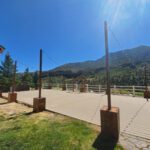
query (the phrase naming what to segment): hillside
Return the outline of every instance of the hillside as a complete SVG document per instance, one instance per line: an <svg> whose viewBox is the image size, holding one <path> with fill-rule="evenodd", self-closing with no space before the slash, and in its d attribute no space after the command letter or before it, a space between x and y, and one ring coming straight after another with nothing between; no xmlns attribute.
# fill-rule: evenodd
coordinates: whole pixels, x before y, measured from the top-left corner
<svg viewBox="0 0 150 150"><path fill-rule="evenodd" d="M148 46L140 46L132 49L128 49L120 51L114 53L110 53L110 67L117 67L127 65L135 65L145 63L150 63L150 47ZM71 63L63 65L52 70L54 72L67 71L71 71L72 73L76 73L80 71L84 71L88 72L89 71L98 69L106 67L105 66L105 56L95 61L90 61L75 63Z"/></svg>
<svg viewBox="0 0 150 150"><path fill-rule="evenodd" d="M144 85L144 65L148 63L149 71L149 76L150 74L150 47L148 46L140 46L135 48L118 51L119 52L110 53L110 62L111 84L122 85ZM78 82L78 78L82 76L84 76L90 84L98 84L96 83L104 84L106 83L105 64L105 56L95 61L90 61L66 64L49 71L43 73L43 78L51 77L50 82L61 82L65 80L68 82L73 82L73 80L77 80L75 81ZM150 77L149 79L149 85L150 83Z"/></svg>

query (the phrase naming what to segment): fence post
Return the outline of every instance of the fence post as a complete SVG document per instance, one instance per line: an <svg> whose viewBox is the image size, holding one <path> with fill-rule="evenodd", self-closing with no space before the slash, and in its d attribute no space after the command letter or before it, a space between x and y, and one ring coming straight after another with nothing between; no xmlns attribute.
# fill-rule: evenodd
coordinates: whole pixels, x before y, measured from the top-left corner
<svg viewBox="0 0 150 150"><path fill-rule="evenodd" d="M135 97L135 86L133 86L133 97Z"/></svg>
<svg viewBox="0 0 150 150"><path fill-rule="evenodd" d="M78 84L76 84L76 91L78 91Z"/></svg>
<svg viewBox="0 0 150 150"><path fill-rule="evenodd" d="M10 88L10 92L14 91L13 90L12 85Z"/></svg>
<svg viewBox="0 0 150 150"><path fill-rule="evenodd" d="M86 92L89 92L89 88L87 83L86 86Z"/></svg>
<svg viewBox="0 0 150 150"><path fill-rule="evenodd" d="M116 85L114 85L114 90L116 90Z"/></svg>
<svg viewBox="0 0 150 150"><path fill-rule="evenodd" d="M101 85L99 85L99 94L101 91Z"/></svg>

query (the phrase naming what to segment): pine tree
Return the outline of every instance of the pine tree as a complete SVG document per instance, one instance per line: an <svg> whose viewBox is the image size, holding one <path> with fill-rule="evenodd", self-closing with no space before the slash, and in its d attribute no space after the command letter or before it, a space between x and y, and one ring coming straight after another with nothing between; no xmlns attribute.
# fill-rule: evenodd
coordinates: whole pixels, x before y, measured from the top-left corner
<svg viewBox="0 0 150 150"><path fill-rule="evenodd" d="M28 86L31 87L33 86L33 80L28 68L26 68L24 73L22 77L22 82L23 84Z"/></svg>
<svg viewBox="0 0 150 150"><path fill-rule="evenodd" d="M38 71L36 71L33 75L33 80L34 86L37 90L38 86Z"/></svg>
<svg viewBox="0 0 150 150"><path fill-rule="evenodd" d="M9 54L10 53L7 53L3 62L1 62L0 71L0 80L1 90L5 91L9 91L9 89L12 85L12 81L13 77L14 67L13 60Z"/></svg>

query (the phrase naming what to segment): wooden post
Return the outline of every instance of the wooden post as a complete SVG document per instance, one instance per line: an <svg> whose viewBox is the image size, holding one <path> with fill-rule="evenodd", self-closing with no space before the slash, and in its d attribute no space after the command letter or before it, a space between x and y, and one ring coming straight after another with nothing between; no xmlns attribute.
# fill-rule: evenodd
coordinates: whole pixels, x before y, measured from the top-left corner
<svg viewBox="0 0 150 150"><path fill-rule="evenodd" d="M39 71L39 98L41 98L41 94L42 82L42 78L41 80L42 76L42 49L40 49L40 58Z"/></svg>
<svg viewBox="0 0 150 150"><path fill-rule="evenodd" d="M86 84L86 92L89 92L89 86L90 85Z"/></svg>
<svg viewBox="0 0 150 150"><path fill-rule="evenodd" d="M42 93L41 95L42 83L42 49L40 49L40 57L39 72L39 97L38 98L34 98L33 101L33 112L40 112L45 110L46 106L46 98L41 97Z"/></svg>
<svg viewBox="0 0 150 150"><path fill-rule="evenodd" d="M114 85L114 90L116 90L116 85Z"/></svg>
<svg viewBox="0 0 150 150"><path fill-rule="evenodd" d="M99 85L99 94L101 91L101 85Z"/></svg>
<svg viewBox="0 0 150 150"><path fill-rule="evenodd" d="M106 58L106 73L107 85L107 89L108 103L108 110L112 109L111 108L111 97L110 84L110 80L109 65L109 56L108 41L108 33L107 24L106 20L104 24L105 36L105 44Z"/></svg>
<svg viewBox="0 0 150 150"><path fill-rule="evenodd" d="M107 22L104 23L105 37L105 41L106 57L106 70L107 86L107 94L108 102L108 106L103 106L105 107L101 108L100 112L101 118L101 134L110 138L111 138L115 139L114 138L118 140L119 139L120 127L120 112L119 108L115 107L111 107L111 99L110 82L109 65L109 59L108 42L108 35L107 26Z"/></svg>
<svg viewBox="0 0 150 150"><path fill-rule="evenodd" d="M78 84L76 82L75 86L76 84L76 91L78 91Z"/></svg>
<svg viewBox="0 0 150 150"><path fill-rule="evenodd" d="M131 87L133 88L133 97L135 97L135 86Z"/></svg>

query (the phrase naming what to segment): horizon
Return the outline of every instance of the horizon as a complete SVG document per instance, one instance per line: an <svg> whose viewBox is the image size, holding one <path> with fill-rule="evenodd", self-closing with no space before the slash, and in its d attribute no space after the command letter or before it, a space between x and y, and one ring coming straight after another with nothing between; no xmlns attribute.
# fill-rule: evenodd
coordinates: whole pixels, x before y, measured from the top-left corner
<svg viewBox="0 0 150 150"><path fill-rule="evenodd" d="M43 59L44 59L43 66L43 70L50 70L68 63L82 62L90 60L97 60L105 55L104 42L104 33L103 28L104 20L107 20L109 28L109 49L111 53L126 49L130 49L142 45L150 45L149 38L150 40L150 30L149 23L150 3L148 0L130 1L129 0L125 1L121 0L115 2L111 0L107 1L92 1L88 0L72 1L67 0L63 1L58 0L56 1L45 1L39 0L38 2L34 0L30 1L28 0L19 2L15 0L12 2L8 2L8 0L1 0L1 6L2 6L0 15L1 19L0 38L0 44L6 47L5 53L0 58L2 61L7 51L9 52L13 59L18 61L18 68L19 72L23 72L28 67L32 71L38 70L39 54L40 47L44 50Z"/></svg>

